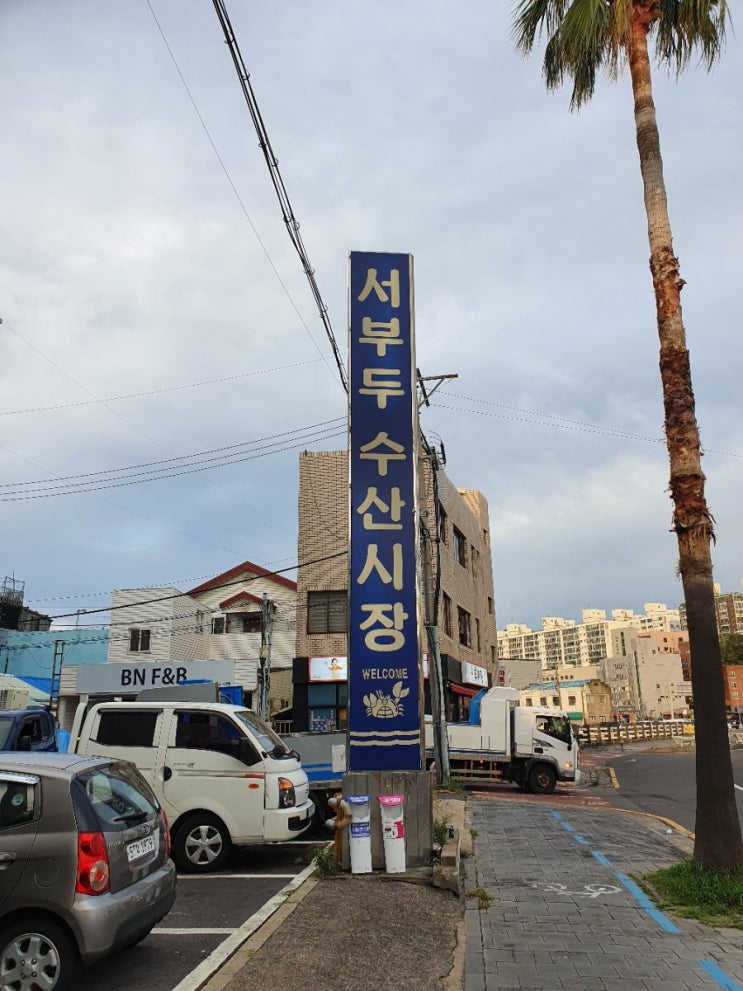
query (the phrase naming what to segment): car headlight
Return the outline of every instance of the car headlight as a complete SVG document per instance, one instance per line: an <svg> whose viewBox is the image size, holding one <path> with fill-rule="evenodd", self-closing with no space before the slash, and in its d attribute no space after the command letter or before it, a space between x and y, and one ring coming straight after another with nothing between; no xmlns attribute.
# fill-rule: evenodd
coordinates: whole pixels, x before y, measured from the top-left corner
<svg viewBox="0 0 743 991"><path fill-rule="evenodd" d="M294 785L289 779L283 777L279 777L279 808L293 808L296 804L296 797Z"/></svg>

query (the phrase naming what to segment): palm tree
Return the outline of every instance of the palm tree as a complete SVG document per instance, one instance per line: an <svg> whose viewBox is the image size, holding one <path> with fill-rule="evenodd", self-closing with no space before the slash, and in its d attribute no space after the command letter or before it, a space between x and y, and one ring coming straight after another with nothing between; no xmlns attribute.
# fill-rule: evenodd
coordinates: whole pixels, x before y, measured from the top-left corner
<svg viewBox="0 0 743 991"><path fill-rule="evenodd" d="M715 612L711 554L715 523L706 503L700 443L680 296L684 283L673 247L650 70L649 39L654 39L656 61L681 73L695 53L708 71L721 54L729 15L726 0L518 0L514 12L513 33L517 49L527 56L543 35L547 38L542 69L548 90L558 88L567 76L572 82L571 110L578 109L593 96L598 70L605 70L613 79L628 65L632 85L637 146L639 154L650 245L650 267L655 294L667 446L670 465L670 494L673 504L672 526L678 540L679 566L686 606L692 661L692 681L695 704L697 793L695 863L721 872L743 864L743 846L737 812L724 703L724 685Z"/></svg>

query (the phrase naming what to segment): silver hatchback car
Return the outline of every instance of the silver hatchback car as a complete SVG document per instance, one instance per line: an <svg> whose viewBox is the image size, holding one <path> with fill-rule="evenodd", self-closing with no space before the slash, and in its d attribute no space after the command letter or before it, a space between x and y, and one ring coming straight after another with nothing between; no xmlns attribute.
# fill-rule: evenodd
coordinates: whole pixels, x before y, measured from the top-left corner
<svg viewBox="0 0 743 991"><path fill-rule="evenodd" d="M116 950L140 942L167 913L174 902L176 886L175 868L169 857L169 833L166 818L148 784L130 762L59 753L0 753L0 991L67 991L74 987L80 964L89 964Z"/></svg>

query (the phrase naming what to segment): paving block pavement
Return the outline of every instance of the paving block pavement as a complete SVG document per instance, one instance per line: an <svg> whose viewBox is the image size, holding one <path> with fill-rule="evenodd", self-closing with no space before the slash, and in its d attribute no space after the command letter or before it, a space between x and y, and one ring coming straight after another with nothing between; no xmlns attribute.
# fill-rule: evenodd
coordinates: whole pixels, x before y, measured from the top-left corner
<svg viewBox="0 0 743 991"><path fill-rule="evenodd" d="M638 991L743 991L743 931L713 930L694 921L668 916L656 909L635 881L638 877L674 863L691 853L691 840L657 819L613 811L588 809L473 797L468 803L469 822L476 833L473 857L465 860L466 928L464 991L617 991L620 987Z"/></svg>

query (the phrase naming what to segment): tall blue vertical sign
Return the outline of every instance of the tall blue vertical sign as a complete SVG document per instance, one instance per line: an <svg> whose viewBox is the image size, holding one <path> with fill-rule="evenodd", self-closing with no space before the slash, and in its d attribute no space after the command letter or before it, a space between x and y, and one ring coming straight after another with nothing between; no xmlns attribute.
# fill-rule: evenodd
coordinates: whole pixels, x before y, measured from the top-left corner
<svg viewBox="0 0 743 991"><path fill-rule="evenodd" d="M415 380L412 255L351 252L349 278L350 442L349 719L349 771L421 770L417 570L417 410Z"/></svg>

